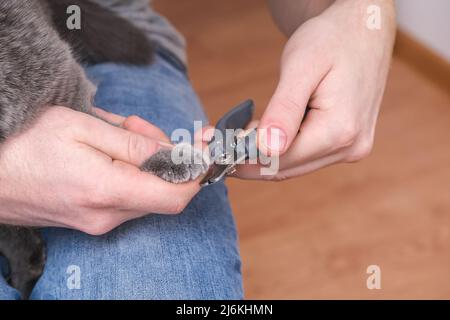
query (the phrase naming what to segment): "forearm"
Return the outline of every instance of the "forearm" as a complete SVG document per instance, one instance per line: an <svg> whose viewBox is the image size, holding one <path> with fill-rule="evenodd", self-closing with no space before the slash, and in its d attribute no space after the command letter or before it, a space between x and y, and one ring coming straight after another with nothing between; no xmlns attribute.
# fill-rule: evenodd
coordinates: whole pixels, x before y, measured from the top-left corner
<svg viewBox="0 0 450 320"><path fill-rule="evenodd" d="M388 20L392 21L395 25L395 15L394 0L267 0L271 12L276 24L283 33L289 36L302 24L311 18L319 15L329 7L335 3L338 4L346 3L353 7L366 8L370 5L376 5L380 7L382 11L387 13Z"/></svg>
<svg viewBox="0 0 450 320"><path fill-rule="evenodd" d="M288 36L289 36L303 23L310 18L318 15L331 5L336 0L267 0L269 8L271 12L275 22L281 31Z"/></svg>

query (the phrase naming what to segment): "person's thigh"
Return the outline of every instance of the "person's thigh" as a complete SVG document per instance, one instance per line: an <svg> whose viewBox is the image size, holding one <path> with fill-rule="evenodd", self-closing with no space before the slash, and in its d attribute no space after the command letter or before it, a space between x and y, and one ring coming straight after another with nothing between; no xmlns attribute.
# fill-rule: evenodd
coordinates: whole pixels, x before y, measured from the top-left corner
<svg viewBox="0 0 450 320"><path fill-rule="evenodd" d="M104 236L90 236L76 231L58 228L47 228L43 230L47 245L48 255L46 267L32 294L31 299L239 299L243 297L239 254L235 227L227 197L227 191L223 182L203 189L180 215L152 215L126 223ZM157 58L154 64L148 67L136 67L107 64L92 66L87 69L89 76L98 86L96 104L112 112L124 115L136 114L162 128L169 135L176 128L189 128L192 132L194 120L205 120L205 116L189 82L184 75L161 58Z"/></svg>

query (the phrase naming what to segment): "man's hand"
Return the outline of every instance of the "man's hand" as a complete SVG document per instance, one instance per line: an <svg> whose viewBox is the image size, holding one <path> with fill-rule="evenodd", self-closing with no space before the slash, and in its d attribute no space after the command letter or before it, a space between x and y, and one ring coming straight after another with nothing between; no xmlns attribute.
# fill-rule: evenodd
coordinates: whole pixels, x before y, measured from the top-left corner
<svg viewBox="0 0 450 320"><path fill-rule="evenodd" d="M138 167L148 157L168 142L168 138L156 127L137 117L124 118L98 110L99 115L112 122L120 124L122 128L115 127L91 116L62 107L52 107L42 114L32 126L22 134L13 137L1 146L0 153L0 223L37 226L55 226L73 228L92 234L103 234L126 221L150 213L179 213L200 189L198 181L177 185L166 182L148 173L141 172Z"/></svg>
<svg viewBox="0 0 450 320"><path fill-rule="evenodd" d="M321 14L305 22L293 33L286 46L282 58L280 80L275 92L258 126L259 132L259 149L266 154L280 154L280 169L277 175L261 176L259 166L240 166L237 176L244 178L279 180L301 175L334 163L356 161L368 155L372 148L375 126L389 68L395 32L395 22L393 0L338 0ZM369 5L377 5L381 10L381 28L373 31L366 26ZM260 130L274 128L279 137L270 139L270 130ZM302 122L307 106L311 108L304 122Z"/></svg>

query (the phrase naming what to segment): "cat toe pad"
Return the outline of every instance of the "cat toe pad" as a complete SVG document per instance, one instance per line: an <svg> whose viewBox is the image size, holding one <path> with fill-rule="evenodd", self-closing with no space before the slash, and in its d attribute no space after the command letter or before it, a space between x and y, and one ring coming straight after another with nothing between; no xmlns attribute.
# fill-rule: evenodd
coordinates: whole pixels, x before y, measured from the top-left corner
<svg viewBox="0 0 450 320"><path fill-rule="evenodd" d="M197 179L199 177L207 171L209 166L209 157L204 155L202 151L194 148L191 144L185 143L176 144L172 149L164 149L160 150L154 154L141 165L141 171L150 172L166 181L173 183L182 183Z"/></svg>

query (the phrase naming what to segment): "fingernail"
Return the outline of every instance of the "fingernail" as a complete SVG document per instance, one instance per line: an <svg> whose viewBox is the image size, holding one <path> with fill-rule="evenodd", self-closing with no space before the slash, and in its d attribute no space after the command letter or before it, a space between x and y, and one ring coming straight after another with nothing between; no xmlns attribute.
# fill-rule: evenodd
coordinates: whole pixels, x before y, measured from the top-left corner
<svg viewBox="0 0 450 320"><path fill-rule="evenodd" d="M158 145L163 148L170 148L170 149L174 147L174 145L173 144L161 141L157 141Z"/></svg>
<svg viewBox="0 0 450 320"><path fill-rule="evenodd" d="M261 140L262 144L270 151L279 153L283 151L286 145L287 139L285 132L281 129L277 127L273 126L272 126L265 129L264 129Z"/></svg>

